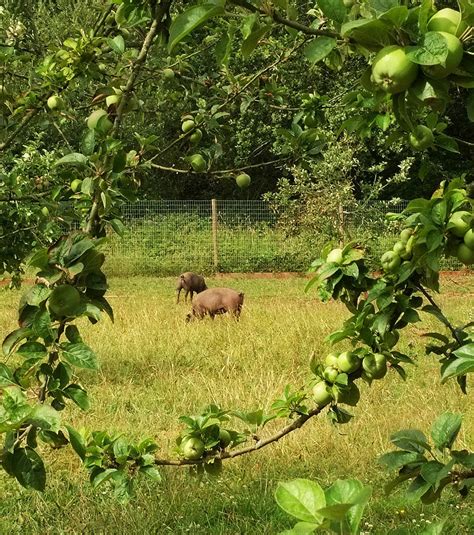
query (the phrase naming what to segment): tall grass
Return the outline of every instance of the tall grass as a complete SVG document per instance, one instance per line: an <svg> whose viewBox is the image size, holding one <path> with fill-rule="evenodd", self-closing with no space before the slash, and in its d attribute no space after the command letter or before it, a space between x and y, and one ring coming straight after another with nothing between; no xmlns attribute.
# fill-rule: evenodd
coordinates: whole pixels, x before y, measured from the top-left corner
<svg viewBox="0 0 474 535"><path fill-rule="evenodd" d="M412 426L427 431L434 417L447 410L465 413L463 430L459 439L459 449L473 445L474 428L472 398L461 395L454 383L439 385L439 365L423 353L423 333L440 327L433 318L426 316L401 339L399 347L417 357L417 366L409 368L407 383L391 372L387 379L362 388L362 398L349 425L333 428L323 416L313 419L300 430L260 452L227 462L222 476L212 481L193 479L184 468L164 468L162 484L138 483L136 499L127 506L118 506L106 489L92 490L76 457L67 449L45 454L48 459L48 488L44 495L25 490L0 473L0 533L73 533L274 534L290 526L292 522L274 504L273 494L277 481L298 477L311 477L326 486L338 478L356 477L374 486L374 494L364 520L364 532L385 535L394 527L405 526L411 534L427 521L448 517L449 534L468 534L474 531L472 502L463 502L447 491L440 503L430 506L406 503L400 491L387 499L382 488L388 477L376 464L376 457L389 448L389 433ZM190 304L174 305L174 278L140 278L112 279L110 298L117 316L114 326L107 319L95 326L84 325L85 339L100 355L100 373L81 372L81 380L92 397L92 408L86 413L69 407L64 417L78 427L114 430L135 438L152 435L160 446L160 456L173 455L174 441L181 429L178 416L193 413L212 401L227 409L267 409L288 383L300 387L309 376L308 362L313 353L323 358L329 348L323 339L347 317L344 308L337 303L321 304L313 293L304 294L305 279L261 280L246 278L227 280L209 279L209 286L226 285L245 291L244 310L239 324L225 317L185 325L184 318ZM472 319L473 279L461 278L443 285L447 293L440 299L449 317L459 321ZM15 327L16 293L1 292L0 330L5 333ZM281 425L281 421L269 426L264 434Z"/></svg>

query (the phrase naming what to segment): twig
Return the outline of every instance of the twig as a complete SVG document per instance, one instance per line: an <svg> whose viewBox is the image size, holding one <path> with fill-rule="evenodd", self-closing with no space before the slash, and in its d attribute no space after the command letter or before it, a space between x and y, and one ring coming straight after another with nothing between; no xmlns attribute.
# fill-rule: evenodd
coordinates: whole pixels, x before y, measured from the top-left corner
<svg viewBox="0 0 474 535"><path fill-rule="evenodd" d="M259 440L253 445L237 450L228 452L224 451L214 457L214 458L224 460L231 459L250 453L257 451L275 442L276 442L290 433L302 427L308 420L317 415L323 410L319 407L312 410L307 415L301 415L290 424L286 426L276 433L265 439ZM206 459L196 460L190 460L184 459L176 460L160 459L156 458L154 462L155 465L164 466L176 466L197 465L205 463Z"/></svg>

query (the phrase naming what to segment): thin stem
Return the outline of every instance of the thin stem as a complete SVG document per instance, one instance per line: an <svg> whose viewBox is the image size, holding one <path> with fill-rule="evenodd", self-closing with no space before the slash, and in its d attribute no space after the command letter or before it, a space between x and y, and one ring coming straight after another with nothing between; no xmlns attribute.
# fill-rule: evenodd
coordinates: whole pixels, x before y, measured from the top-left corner
<svg viewBox="0 0 474 535"><path fill-rule="evenodd" d="M282 438L294 431L302 427L307 421L321 412L322 408L319 407L312 410L306 415L302 415L276 433L270 436L265 439L259 440L253 445L237 450L228 452L224 451L214 457L222 460L231 459L260 450L265 447L278 441ZM162 466L175 466L198 465L204 463L205 459L195 461L184 459L179 460L155 459L154 464Z"/></svg>
<svg viewBox="0 0 474 535"><path fill-rule="evenodd" d="M256 7L245 0L230 0L231 3L254 13L258 13L266 16L270 16L275 22L297 30L307 35L320 36L327 36L336 38L341 37L336 33L329 30L321 30L308 27L298 22L287 19L282 16L276 11L274 9L270 10Z"/></svg>

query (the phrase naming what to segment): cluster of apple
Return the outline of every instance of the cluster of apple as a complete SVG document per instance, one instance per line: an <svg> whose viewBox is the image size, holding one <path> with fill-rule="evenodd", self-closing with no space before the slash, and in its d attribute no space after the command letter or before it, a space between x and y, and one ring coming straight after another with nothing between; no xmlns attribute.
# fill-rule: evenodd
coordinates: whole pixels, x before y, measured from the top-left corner
<svg viewBox="0 0 474 535"><path fill-rule="evenodd" d="M401 231L398 241L394 245L392 250L384 253L381 258L381 263L385 272L392 273L398 269L403 259L404 260L408 260L412 257L415 238L413 229L407 228Z"/></svg>
<svg viewBox="0 0 474 535"><path fill-rule="evenodd" d="M186 435L179 439L179 452L181 456L188 460L198 460L203 458L206 450L205 442L200 437L192 435ZM218 443L214 445L211 451L216 451L225 449L230 445L232 440L230 432L224 428L220 428L218 437L219 437Z"/></svg>
<svg viewBox="0 0 474 535"><path fill-rule="evenodd" d="M426 78L435 80L446 79L458 69L464 57L462 38L469 33L467 25L459 11L449 8L444 8L433 15L428 22L426 40L428 36L432 42L444 42L448 50L443 64L425 65L420 66L412 60L414 56L410 56L410 51L414 47L408 47L393 45L381 49L373 60L370 80L375 87L391 94L398 94L410 89L416 97L417 94L422 93ZM432 130L423 124L412 128L409 138L411 145L417 150L424 150L434 143L434 136Z"/></svg>
<svg viewBox="0 0 474 535"><path fill-rule="evenodd" d="M457 257L460 262L466 265L470 265L474 263L474 217L473 213L464 210L460 210L453 213L449 220L447 227L449 232L448 245L448 253Z"/></svg>
<svg viewBox="0 0 474 535"><path fill-rule="evenodd" d="M325 358L325 367L322 371L321 376L318 377L319 381L313 386L313 398L319 407L323 407L334 400L338 403L342 403L354 406L357 404L360 398L360 393L357 385L352 381L360 377L370 382L377 379L381 379L387 374L387 360L384 354L358 351L346 351L339 354L331 353ZM349 378L347 386L341 379L341 374L347 374Z"/></svg>

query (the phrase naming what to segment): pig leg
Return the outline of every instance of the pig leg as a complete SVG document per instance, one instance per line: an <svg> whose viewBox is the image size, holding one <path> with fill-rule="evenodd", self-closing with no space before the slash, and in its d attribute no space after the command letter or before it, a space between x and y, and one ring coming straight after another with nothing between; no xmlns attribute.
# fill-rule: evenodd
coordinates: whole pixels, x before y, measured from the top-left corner
<svg viewBox="0 0 474 535"><path fill-rule="evenodd" d="M177 300L176 302L178 305L179 301L180 295L182 288L183 287L179 287L178 289L177 287Z"/></svg>

